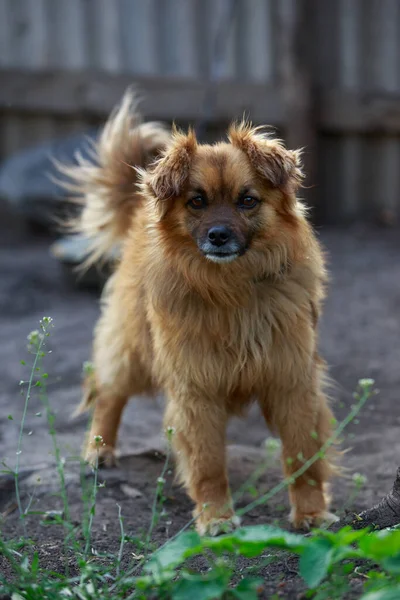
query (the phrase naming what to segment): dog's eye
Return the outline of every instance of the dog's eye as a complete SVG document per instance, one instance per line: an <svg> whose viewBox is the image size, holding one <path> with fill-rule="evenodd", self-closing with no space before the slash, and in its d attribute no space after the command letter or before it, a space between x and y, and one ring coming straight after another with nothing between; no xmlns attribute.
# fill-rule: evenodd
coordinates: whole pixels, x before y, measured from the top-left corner
<svg viewBox="0 0 400 600"><path fill-rule="evenodd" d="M190 199L187 204L192 208L197 209L201 209L205 208L206 204L206 200L205 199L201 194Z"/></svg>
<svg viewBox="0 0 400 600"><path fill-rule="evenodd" d="M250 209L254 208L259 202L258 199L255 198L251 196L245 196L239 200L238 205L239 208Z"/></svg>

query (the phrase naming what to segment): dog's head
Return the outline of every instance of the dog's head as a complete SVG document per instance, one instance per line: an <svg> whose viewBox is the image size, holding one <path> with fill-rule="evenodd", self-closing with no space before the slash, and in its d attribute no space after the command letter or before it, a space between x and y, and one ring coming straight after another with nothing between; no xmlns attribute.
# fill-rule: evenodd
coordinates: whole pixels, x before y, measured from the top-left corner
<svg viewBox="0 0 400 600"><path fill-rule="evenodd" d="M189 252L200 260L218 263L231 263L235 261L250 261L254 264L271 252L271 247L285 245L285 235L293 231L302 214L302 208L295 197L302 178L299 152L286 150L280 141L272 139L260 129L244 122L233 126L229 130L229 143L220 143L213 145L199 145L192 130L187 135L174 131L172 143L164 154L143 177L142 189L153 200L158 220L158 228L165 234L164 238L174 243L176 251Z"/></svg>

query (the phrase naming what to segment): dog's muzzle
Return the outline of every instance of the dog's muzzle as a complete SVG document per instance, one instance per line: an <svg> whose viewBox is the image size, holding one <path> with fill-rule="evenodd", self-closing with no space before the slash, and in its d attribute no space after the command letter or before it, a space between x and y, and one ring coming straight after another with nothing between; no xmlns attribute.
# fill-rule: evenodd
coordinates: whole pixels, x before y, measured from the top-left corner
<svg viewBox="0 0 400 600"><path fill-rule="evenodd" d="M241 252L240 244L238 242L231 229L224 225L217 225L210 228L207 233L206 239L199 244L200 249L208 260L218 263L226 263L231 262L240 256Z"/></svg>

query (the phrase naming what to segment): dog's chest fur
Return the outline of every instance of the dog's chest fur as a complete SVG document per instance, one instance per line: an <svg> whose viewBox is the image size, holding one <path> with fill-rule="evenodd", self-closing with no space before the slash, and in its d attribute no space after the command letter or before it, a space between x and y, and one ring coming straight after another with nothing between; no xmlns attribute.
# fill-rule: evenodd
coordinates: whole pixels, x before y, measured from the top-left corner
<svg viewBox="0 0 400 600"><path fill-rule="evenodd" d="M235 392L249 397L262 392L272 379L290 375L297 363L311 360L314 340L310 338L308 293L294 282L281 285L261 285L254 288L253 295L248 296L240 307L209 304L196 293L189 294L170 305L165 305L152 313L151 322L154 356L154 375L165 386L186 385L225 396Z"/></svg>

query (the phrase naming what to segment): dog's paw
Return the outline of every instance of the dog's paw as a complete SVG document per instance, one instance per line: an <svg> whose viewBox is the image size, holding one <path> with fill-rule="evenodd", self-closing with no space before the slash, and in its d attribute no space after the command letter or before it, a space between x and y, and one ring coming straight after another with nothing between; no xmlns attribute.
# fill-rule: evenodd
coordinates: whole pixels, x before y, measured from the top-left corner
<svg viewBox="0 0 400 600"><path fill-rule="evenodd" d="M308 514L298 513L293 508L289 516L289 520L296 529L309 529L312 527L328 527L339 520L339 517L332 513L328 511L323 511L315 513Z"/></svg>
<svg viewBox="0 0 400 600"><path fill-rule="evenodd" d="M226 533L230 533L240 526L240 518L236 515L228 517L214 518L208 521L198 522L196 526L197 531L201 536L208 535L214 537Z"/></svg>
<svg viewBox="0 0 400 600"><path fill-rule="evenodd" d="M87 449L84 456L85 461L89 463L93 467L103 468L107 469L112 468L117 466L117 461L114 448L112 448L109 446L104 446L97 449L91 448Z"/></svg>

